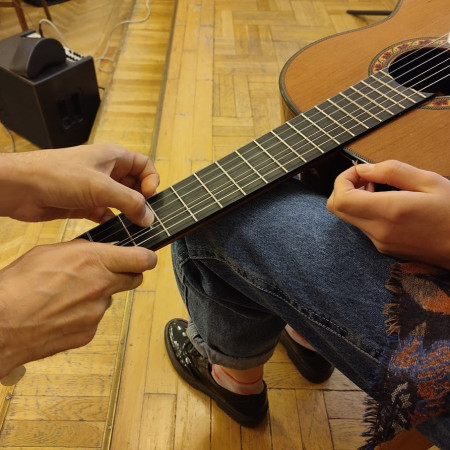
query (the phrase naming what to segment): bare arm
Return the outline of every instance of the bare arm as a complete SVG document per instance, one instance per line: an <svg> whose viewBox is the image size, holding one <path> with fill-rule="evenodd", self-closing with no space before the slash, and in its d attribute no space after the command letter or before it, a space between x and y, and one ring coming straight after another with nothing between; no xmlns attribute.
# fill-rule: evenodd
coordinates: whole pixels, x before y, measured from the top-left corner
<svg viewBox="0 0 450 450"><path fill-rule="evenodd" d="M48 356L61 351L87 344L93 337L114 293L136 288L142 282L143 272L155 267L157 259L153 251L136 247L122 247L78 240L70 242L36 247L0 271L0 379L20 364ZM152 222L153 216L145 204L145 198L153 194L159 182L154 166L146 156L126 150L113 144L83 146L57 150L46 150L15 154L0 154L0 214L24 221L39 221L60 218L87 218L101 223L113 215L110 207L119 209L138 225L146 226Z"/></svg>
<svg viewBox="0 0 450 450"><path fill-rule="evenodd" d="M114 144L99 144L62 149L46 150L13 154L0 154L0 214L24 221L39 221L60 218L87 218L97 222L105 221L113 215L109 207L117 208L139 225L149 225L153 218L145 204L145 198L153 194L159 182L157 173L151 161L144 155L126 150Z"/></svg>
<svg viewBox="0 0 450 450"><path fill-rule="evenodd" d="M142 281L144 271L151 269L156 265L156 255L147 249L136 247L119 247L107 244L93 243L81 240L36 247L8 266L0 271L0 379L21 364L48 356L61 351L85 345L94 337L97 326L111 302L111 296L115 293L136 288Z"/></svg>

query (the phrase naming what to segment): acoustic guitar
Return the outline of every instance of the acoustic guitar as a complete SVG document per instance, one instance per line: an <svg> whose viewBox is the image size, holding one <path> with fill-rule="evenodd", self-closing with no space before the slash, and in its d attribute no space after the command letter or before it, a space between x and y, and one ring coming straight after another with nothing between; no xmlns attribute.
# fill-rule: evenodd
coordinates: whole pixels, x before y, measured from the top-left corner
<svg viewBox="0 0 450 450"><path fill-rule="evenodd" d="M131 223L122 213L78 237L97 242L111 242L121 246L140 246L156 250L186 234L193 229L236 207L296 174L317 166L333 155L344 152L363 161L380 161L394 158L443 175L450 175L449 138L450 98L450 47L449 42L450 0L402 0L389 18L373 26L323 39L302 49L289 60L281 73L280 86L283 99L295 116L280 126L150 198L146 202L155 215L155 222L149 227L143 228Z"/></svg>

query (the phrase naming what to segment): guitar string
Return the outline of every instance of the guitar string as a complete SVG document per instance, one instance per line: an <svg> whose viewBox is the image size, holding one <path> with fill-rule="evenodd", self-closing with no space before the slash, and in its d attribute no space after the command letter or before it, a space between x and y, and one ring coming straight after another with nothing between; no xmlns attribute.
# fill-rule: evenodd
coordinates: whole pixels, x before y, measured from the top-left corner
<svg viewBox="0 0 450 450"><path fill-rule="evenodd" d="M211 199L209 196L209 201ZM210 206L212 205L208 205L208 207ZM245 185L244 188L246 187ZM195 215L194 218L195 220ZM423 83L423 80L422 81ZM192 216L192 213L191 214ZM170 217L170 216L169 215L169 217Z"/></svg>
<svg viewBox="0 0 450 450"><path fill-rule="evenodd" d="M263 143L269 142L269 140L265 141ZM278 144L281 142L277 141L275 142ZM412 62L410 61L408 62L406 63L409 64ZM157 225L158 224L153 224L153 226ZM435 41L434 42L438 41L440 38ZM420 65L419 63L419 66L423 64L422 62ZM335 129L338 129L338 127L335 127ZM429 45L432 45L430 42ZM435 57L431 58L431 59L435 59L433 58ZM423 81L424 80L420 81L423 82ZM285 150L285 149L286 148L282 149ZM143 231L139 232L142 233L142 232ZM391 67L393 66L392 64ZM400 69L395 69L398 70ZM416 78L415 76L414 78ZM246 187L245 185L244 187ZM137 234L139 234L138 232Z"/></svg>
<svg viewBox="0 0 450 450"><path fill-rule="evenodd" d="M419 82L423 82L425 80L422 80ZM128 242L131 242L131 240L128 240ZM185 211L183 208L182 211ZM248 185L244 186L244 189L246 186ZM212 205L208 205L208 207L210 206ZM177 225L176 223L175 225ZM174 226L173 224L172 226ZM415 78L415 77L414 76L414 78ZM427 76L427 78L428 78L428 77ZM444 76L444 78L445 78L445 77ZM166 204L166 206L167 206L167 205Z"/></svg>
<svg viewBox="0 0 450 450"><path fill-rule="evenodd" d="M295 134L285 137L283 136L284 139L288 139L296 134L294 133ZM270 141L268 140L266 141L262 141L261 144L264 144ZM319 115L321 113L318 113L311 116L313 119L315 115ZM311 137L314 137L315 134L319 134L319 132L312 134ZM343 122L343 124L345 124L352 121L350 120L346 122ZM323 128L326 132L328 127ZM338 129L338 127L335 127L335 128L330 131L332 131L336 129ZM276 138L275 137L275 142L278 143L280 142L276 140ZM260 168L257 166L253 166L257 169ZM197 186L197 183L190 183L192 184L196 184ZM328 110L324 110L325 113ZM269 151L271 147L268 147ZM300 132L304 130L299 130ZM363 107L366 105L362 105ZM234 168L237 167L236 165ZM378 97L381 98L381 97L382 96ZM330 109L329 107L328 111ZM362 115L364 113L363 111ZM234 167L230 168L233 169L233 168ZM212 182L214 180L213 178ZM259 137L258 139L260 139ZM252 173L251 171L250 173ZM376 109L376 106L375 107ZM366 110L367 112L367 109Z"/></svg>
<svg viewBox="0 0 450 450"><path fill-rule="evenodd" d="M418 47L411 51L410 56L412 56L417 53L421 53L416 59L409 61L405 61L404 59L396 60L389 66L390 70L394 69L394 72L401 69L403 71L405 67L409 64L416 63L423 55L422 50L426 49L437 50L436 55L432 57L418 65L403 73L405 75L420 66L424 64L429 62L440 55L439 49L443 47L448 49L448 39L450 36L450 31L437 38L429 38L429 42L424 46ZM432 47L432 44L442 41L438 47ZM404 65L396 70L395 66L400 63ZM420 40L423 41L424 39ZM416 75L419 76L420 74ZM412 79L408 80L411 81Z"/></svg>
<svg viewBox="0 0 450 450"><path fill-rule="evenodd" d="M131 242L132 238L131 240L128 240L128 242L124 242L124 246L127 243ZM141 232L139 234L138 232L135 236L136 238L136 235L141 234L143 233ZM172 227L176 225L179 224L177 223L174 225L172 225ZM419 81L421 82L425 81L423 80ZM446 76L444 77L442 78L444 78L448 77ZM183 208L182 211L185 211ZM246 186L248 185L244 186L244 189ZM212 205L208 205L208 207L210 206ZM428 76L426 79L429 78ZM158 224L153 224L156 225ZM167 206L166 204L165 206Z"/></svg>
<svg viewBox="0 0 450 450"><path fill-rule="evenodd" d="M117 245L125 245L129 244L145 246L150 244L151 240L155 246L161 237L165 237L172 238L177 232L181 231L188 226L194 225L200 221L196 216L203 220L202 214L215 206L215 202L210 199L203 199L199 202L192 203L185 208L190 212L186 218L186 210L179 210L174 213L170 210L164 209L158 211L159 217L155 214L157 219L151 227L130 235L130 237L118 243ZM226 206L228 206L227 198L231 200L237 191L228 189L220 200ZM185 221L192 216L195 218L193 224ZM257 189L253 189L245 194L249 195L257 191ZM196 206L195 216L190 210ZM212 213L219 212L218 210L211 210L210 215L212 218ZM244 185L245 188L254 182ZM164 217L163 216L166 212L170 213ZM257 186L258 190L262 186ZM181 230L178 226L182 225ZM109 238L109 241L114 240Z"/></svg>

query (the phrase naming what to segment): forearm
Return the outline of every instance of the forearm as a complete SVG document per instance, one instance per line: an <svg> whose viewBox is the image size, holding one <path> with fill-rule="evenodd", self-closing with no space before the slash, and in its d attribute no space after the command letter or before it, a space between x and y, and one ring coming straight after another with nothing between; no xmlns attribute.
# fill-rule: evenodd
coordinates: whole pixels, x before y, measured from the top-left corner
<svg viewBox="0 0 450 450"><path fill-rule="evenodd" d="M109 305L113 294L136 288L142 281L142 273L153 268L156 264L156 255L151 251L138 247L121 247L78 240L68 242L35 247L18 259L0 271L0 379L16 367L27 362L49 356L58 352L85 345L94 337L98 324Z"/></svg>
<svg viewBox="0 0 450 450"><path fill-rule="evenodd" d="M97 145L0 155L0 214L24 221L39 221L66 218L86 218L98 222L106 220L113 215L109 208L117 208L138 225L147 226L152 222L153 216L145 204L145 197L152 196L160 180L151 161L144 155L129 151L113 144Z"/></svg>
<svg viewBox="0 0 450 450"><path fill-rule="evenodd" d="M26 157L21 154L0 154L0 216L16 217L19 210L30 201L30 198L35 194L39 184L37 180L39 177L37 170Z"/></svg>

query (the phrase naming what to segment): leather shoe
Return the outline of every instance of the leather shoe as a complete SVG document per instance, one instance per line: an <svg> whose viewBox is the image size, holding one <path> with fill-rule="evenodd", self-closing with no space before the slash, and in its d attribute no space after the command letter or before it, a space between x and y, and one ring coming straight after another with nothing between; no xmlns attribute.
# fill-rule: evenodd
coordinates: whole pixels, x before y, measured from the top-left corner
<svg viewBox="0 0 450 450"><path fill-rule="evenodd" d="M325 381L330 377L334 370L334 366L318 353L308 349L297 343L293 340L284 329L280 338L280 342L284 345L291 360L303 377L313 383L321 383Z"/></svg>
<svg viewBox="0 0 450 450"><path fill-rule="evenodd" d="M173 366L179 375L190 385L206 394L216 401L217 405L238 423L247 427L255 427L267 416L268 406L267 387L264 382L264 389L260 394L248 395L244 395L236 394L225 389L218 385L212 377L211 372L211 365L206 358L201 355L194 347L186 334L187 322L182 319L173 319L166 324L165 331L165 343L168 354Z"/></svg>

